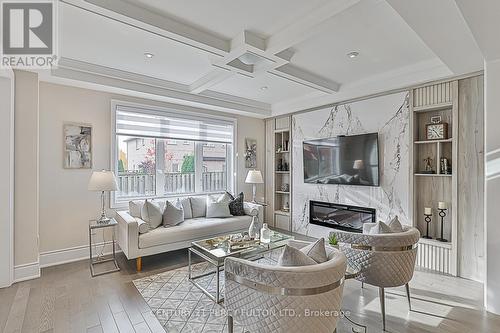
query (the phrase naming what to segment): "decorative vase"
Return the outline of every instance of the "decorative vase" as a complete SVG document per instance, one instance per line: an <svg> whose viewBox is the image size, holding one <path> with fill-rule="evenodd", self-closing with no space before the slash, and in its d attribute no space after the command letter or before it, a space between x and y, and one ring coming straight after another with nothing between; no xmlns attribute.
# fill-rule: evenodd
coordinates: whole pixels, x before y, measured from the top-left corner
<svg viewBox="0 0 500 333"><path fill-rule="evenodd" d="M267 223L264 223L262 228L260 231L260 241L263 243L270 243L271 231L268 227Z"/></svg>
<svg viewBox="0 0 500 333"><path fill-rule="evenodd" d="M249 227L248 232L250 238L253 239L258 239L259 237L259 221L258 216L253 216L252 219L252 221Z"/></svg>

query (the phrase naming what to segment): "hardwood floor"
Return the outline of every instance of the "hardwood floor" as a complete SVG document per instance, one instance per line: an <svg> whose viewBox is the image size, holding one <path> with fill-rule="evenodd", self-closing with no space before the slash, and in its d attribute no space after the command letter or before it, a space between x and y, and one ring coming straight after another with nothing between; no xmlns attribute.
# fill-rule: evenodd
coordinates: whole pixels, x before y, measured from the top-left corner
<svg viewBox="0 0 500 333"><path fill-rule="evenodd" d="M128 262L122 254L118 255L121 271L91 279L87 261L82 261L43 269L41 278L16 284L8 288L0 289L0 327L4 333L21 332L165 332L132 283L134 279L187 265L186 249L166 254L143 258L143 272L137 273L135 269L135 261ZM500 332L500 317L485 312L482 305L483 293L482 285L472 281L418 271L410 284L412 296L412 312L408 311L404 288L388 289L386 293L387 332ZM381 332L381 323L379 301L377 288L367 285L362 289L358 281L347 281L344 290L343 308L350 312L350 318L368 326L368 332Z"/></svg>

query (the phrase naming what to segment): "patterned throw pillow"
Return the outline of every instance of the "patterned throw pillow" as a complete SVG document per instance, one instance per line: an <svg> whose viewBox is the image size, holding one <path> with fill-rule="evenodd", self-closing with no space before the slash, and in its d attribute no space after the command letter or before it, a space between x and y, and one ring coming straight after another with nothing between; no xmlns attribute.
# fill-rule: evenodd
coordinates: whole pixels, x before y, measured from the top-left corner
<svg viewBox="0 0 500 333"><path fill-rule="evenodd" d="M231 194L232 199L229 203L229 208L231 215L236 216L244 216L245 214L243 203L244 201L244 195L242 191L235 199Z"/></svg>

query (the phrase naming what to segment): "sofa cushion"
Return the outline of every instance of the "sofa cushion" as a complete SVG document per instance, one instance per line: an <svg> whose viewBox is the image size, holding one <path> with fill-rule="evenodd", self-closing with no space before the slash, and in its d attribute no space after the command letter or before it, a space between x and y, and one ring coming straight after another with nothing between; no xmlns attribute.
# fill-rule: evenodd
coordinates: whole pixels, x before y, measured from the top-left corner
<svg viewBox="0 0 500 333"><path fill-rule="evenodd" d="M320 263L326 262L328 260L326 252L324 238L320 238L315 242L310 244L300 249L300 251L307 255L308 257L312 258L315 262Z"/></svg>
<svg viewBox="0 0 500 333"><path fill-rule="evenodd" d="M244 206L244 196L243 192L240 192L236 198L235 198L231 196L233 198L229 203L229 207L230 213L234 216L241 216L245 215Z"/></svg>
<svg viewBox="0 0 500 333"><path fill-rule="evenodd" d="M295 248L286 244L278 260L278 266L287 266L291 267L298 266L304 266L313 265L317 264L317 262L300 250Z"/></svg>
<svg viewBox="0 0 500 333"><path fill-rule="evenodd" d="M229 202L231 201L231 197L226 193L216 196L208 196L207 199L206 218L215 218L230 217L232 216L229 209Z"/></svg>
<svg viewBox="0 0 500 333"><path fill-rule="evenodd" d="M171 201L166 201L166 205L165 209L163 213L163 226L166 227L171 227L179 224L183 222L184 222L184 210L182 205L180 201L178 200L177 200L175 205L170 202Z"/></svg>
<svg viewBox="0 0 500 333"><path fill-rule="evenodd" d="M129 214L133 217L137 218L141 218L141 211L144 204L144 200L132 200L134 201L129 201Z"/></svg>
<svg viewBox="0 0 500 333"><path fill-rule="evenodd" d="M139 235L139 248L145 248L180 242L192 241L192 240L208 238L212 236L244 230L248 228L251 222L251 216L242 216L240 217L218 218L197 218L186 220L182 223L176 226L168 228L159 228L151 230L147 233Z"/></svg>
<svg viewBox="0 0 500 333"><path fill-rule="evenodd" d="M163 211L159 204L159 203L154 202L152 201L146 200L141 210L141 219L145 221L145 222L149 224L150 229L154 229L161 225L162 224L163 216Z"/></svg>
<svg viewBox="0 0 500 333"><path fill-rule="evenodd" d="M183 208L184 212L184 219L189 219L193 218L192 214L192 210L189 196L185 198L181 198L177 199L181 204Z"/></svg>
<svg viewBox="0 0 500 333"><path fill-rule="evenodd" d="M206 209L207 197L205 196L201 196L197 197L189 197L192 211L192 218L205 217L206 215Z"/></svg>

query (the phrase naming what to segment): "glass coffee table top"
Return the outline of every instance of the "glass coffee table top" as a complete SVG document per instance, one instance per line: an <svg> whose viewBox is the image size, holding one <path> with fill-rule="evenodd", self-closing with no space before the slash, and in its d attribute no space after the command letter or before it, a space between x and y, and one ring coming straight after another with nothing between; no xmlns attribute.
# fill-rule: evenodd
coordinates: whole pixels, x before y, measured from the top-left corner
<svg viewBox="0 0 500 333"><path fill-rule="evenodd" d="M226 257L231 256L245 258L250 258L277 248L284 246L288 240L293 239L293 236L285 234L275 231L271 231L270 243L265 243L258 240L251 240L239 242L237 240L238 236L243 236L240 234L234 234L221 236L198 241L192 242L192 246L199 251L217 261L223 261Z"/></svg>

